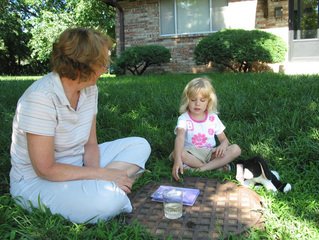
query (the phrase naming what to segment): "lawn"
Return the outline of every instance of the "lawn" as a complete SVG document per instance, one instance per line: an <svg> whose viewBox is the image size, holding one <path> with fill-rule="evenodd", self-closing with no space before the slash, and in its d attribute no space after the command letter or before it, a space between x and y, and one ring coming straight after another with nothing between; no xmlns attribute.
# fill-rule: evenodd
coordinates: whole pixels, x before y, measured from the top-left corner
<svg viewBox="0 0 319 240"><path fill-rule="evenodd" d="M251 156L260 155L267 159L271 167L279 172L282 180L291 183L293 188L291 192L274 194L261 189L255 189L265 202L265 230L252 230L245 234L231 239L319 239L319 79L318 75L290 76L275 74L230 74L208 74L216 90L219 101L220 117L226 126L226 133L230 141L241 146L242 152L240 159L246 159ZM102 77L98 83L99 89L98 138L100 142L122 137L138 135L146 138L152 146L152 153L147 165L151 173L144 174L133 187L134 192L145 184L165 178L171 178L171 165L167 157L173 148L174 138L173 131L177 120L180 96L186 83L197 75L185 74L178 75L107 77ZM0 233L1 239L155 239L138 222L130 225L125 224L125 216L120 216L106 223L102 222L95 225L83 224L73 224L56 215L51 215L45 208L28 213L15 204L9 194L9 184L11 124L18 98L23 92L36 78L27 78L1 77L0 82L0 117L1 121L0 130ZM207 177L235 181L235 172L224 174L211 171L200 175ZM187 173L190 175L199 173Z"/></svg>

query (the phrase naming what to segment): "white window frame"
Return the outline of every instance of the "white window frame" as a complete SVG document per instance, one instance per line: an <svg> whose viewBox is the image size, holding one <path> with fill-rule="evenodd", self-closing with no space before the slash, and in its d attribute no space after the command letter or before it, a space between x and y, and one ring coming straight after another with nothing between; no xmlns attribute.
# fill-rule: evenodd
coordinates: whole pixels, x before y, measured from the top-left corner
<svg viewBox="0 0 319 240"><path fill-rule="evenodd" d="M306 41L308 40L319 39L319 16L317 19L317 29L313 29L314 31L317 30L316 32L316 36L308 38L303 38L302 35L302 31L306 31L305 30L300 28L300 24L301 18L302 16L300 12L303 10L304 10L304 3L301 1L303 0L297 0L293 1L293 7L294 13L292 13L297 15L295 16L293 16L298 18L296 22L295 22L297 29L294 29L294 41L297 40ZM317 14L319 14L319 1L317 1Z"/></svg>
<svg viewBox="0 0 319 240"><path fill-rule="evenodd" d="M215 32L219 30L214 30L212 29L213 25L213 15L212 17L213 9L213 0L209 0L209 29L208 31L194 32L178 33L177 31L178 25L177 6L177 0L170 0L174 2L174 27L175 31L174 33L162 34L161 21L162 23L161 14L161 1L159 1L159 28L160 36L175 36L188 35L192 35L205 34ZM228 5L228 1L226 4Z"/></svg>

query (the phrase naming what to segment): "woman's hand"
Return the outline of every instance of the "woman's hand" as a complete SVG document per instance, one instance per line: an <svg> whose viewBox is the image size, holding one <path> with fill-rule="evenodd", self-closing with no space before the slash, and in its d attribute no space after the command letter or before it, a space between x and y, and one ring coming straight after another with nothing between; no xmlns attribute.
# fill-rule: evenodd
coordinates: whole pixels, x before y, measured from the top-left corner
<svg viewBox="0 0 319 240"><path fill-rule="evenodd" d="M110 181L112 181L120 188L126 193L131 193L132 186L133 184L133 180L129 178L126 170L121 170L113 168L104 168L105 172L105 178L103 178L103 180Z"/></svg>

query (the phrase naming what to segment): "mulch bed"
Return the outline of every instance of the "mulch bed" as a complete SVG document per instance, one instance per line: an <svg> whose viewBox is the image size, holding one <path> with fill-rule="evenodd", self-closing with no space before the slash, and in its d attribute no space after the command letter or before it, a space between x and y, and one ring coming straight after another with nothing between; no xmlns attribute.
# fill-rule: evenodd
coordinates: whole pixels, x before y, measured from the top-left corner
<svg viewBox="0 0 319 240"><path fill-rule="evenodd" d="M226 238L232 235L240 234L252 227L263 228L263 209L262 202L258 194L252 190L242 186L239 186L232 182L219 182L218 180L212 179L193 177L186 177L183 184L164 180L159 183L151 183L144 186L135 193L130 196L133 207L133 212L127 216L128 223L136 220L143 225L153 234L160 239L165 239L170 236L173 239L215 239ZM166 185L200 189L200 194L193 206L183 206L183 216L177 220L172 220L164 218L163 203L152 201L150 195L161 185Z"/></svg>

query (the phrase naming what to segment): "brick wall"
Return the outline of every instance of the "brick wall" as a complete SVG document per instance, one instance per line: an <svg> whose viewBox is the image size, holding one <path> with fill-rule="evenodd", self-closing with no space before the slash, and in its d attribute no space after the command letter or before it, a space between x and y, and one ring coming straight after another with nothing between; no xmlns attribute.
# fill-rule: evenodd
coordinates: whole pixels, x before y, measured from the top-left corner
<svg viewBox="0 0 319 240"><path fill-rule="evenodd" d="M257 1L256 22L256 29L265 29L274 28L287 27L288 25L288 0L281 1L279 0L259 0ZM282 7L282 17L275 18L275 8L279 8Z"/></svg>
<svg viewBox="0 0 319 240"><path fill-rule="evenodd" d="M206 35L190 35L163 37L159 33L160 26L159 25L159 0L138 0L136 1L121 1L119 2L124 12L124 16L125 48L138 45L157 44L162 45L169 49L172 56L171 62L159 67L155 66L149 71L156 72L196 72L209 71L209 67L205 66L196 66L196 65L193 59L193 51L198 42ZM270 0L257 0L256 22L255 24L257 29L266 29L276 27L288 26L288 0L274 2ZM283 6L283 14L282 18L274 18L274 7ZM119 42L119 20L118 18L116 28L117 42ZM236 2L236 0L229 0L232 2ZM119 47L117 50L119 55Z"/></svg>

